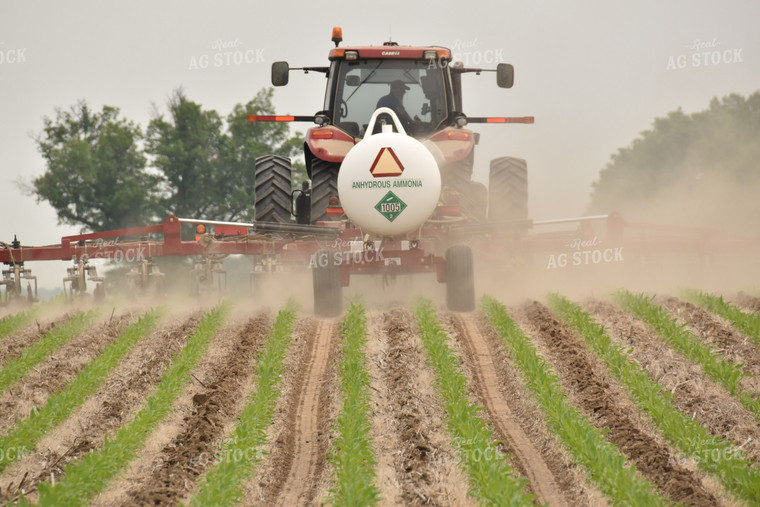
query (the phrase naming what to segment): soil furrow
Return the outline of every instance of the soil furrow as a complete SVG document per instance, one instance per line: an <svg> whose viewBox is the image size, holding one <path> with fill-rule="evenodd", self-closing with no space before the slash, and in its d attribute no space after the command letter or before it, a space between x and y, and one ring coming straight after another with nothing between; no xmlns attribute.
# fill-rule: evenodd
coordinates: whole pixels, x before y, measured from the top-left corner
<svg viewBox="0 0 760 507"><path fill-rule="evenodd" d="M43 406L49 396L71 382L82 368L104 350L126 327L133 320L133 315L126 313L97 324L89 328L56 351L48 358L29 372L17 383L0 396L0 434L8 431L18 420L27 416L34 410Z"/></svg>
<svg viewBox="0 0 760 507"><path fill-rule="evenodd" d="M308 505L313 503L316 487L327 454L327 437L324 400L320 395L328 380L327 376L331 365L332 353L338 336L335 322L320 320L313 331L307 334L306 353L301 364L301 377L294 392L287 420L285 446L288 450L283 464L284 479L281 483L275 484L272 497L276 499L273 503L277 505Z"/></svg>
<svg viewBox="0 0 760 507"><path fill-rule="evenodd" d="M24 349L28 347L38 340L48 332L54 328L62 325L71 318L74 314L67 314L49 321L42 321L38 319L32 324L26 326L12 335L7 336L0 341L0 369L8 360L17 358L22 354Z"/></svg>
<svg viewBox="0 0 760 507"><path fill-rule="evenodd" d="M467 359L471 366L474 387L479 400L486 410L489 421L494 428L498 438L506 444L507 452L516 456L517 460L515 466L529 481L531 491L537 495L541 502L548 502L552 505L568 505L559 486L547 464L518 421L500 391L500 382L493 356L488 344L479 329L473 317L468 314L451 314L453 323L464 349Z"/></svg>
<svg viewBox="0 0 760 507"><path fill-rule="evenodd" d="M149 476L140 478L137 486L127 491L124 505L160 505L175 504L191 491L199 476L219 457L219 445L224 436L225 424L234 418L236 402L243 397L243 392L251 376L255 359L268 334L270 319L265 313L230 331L223 330L218 333L212 346L223 349L221 358L211 361L207 368L202 365L193 374L202 384L200 390L191 396L192 412L183 418L181 429L152 460L152 468ZM95 500L110 504L117 498L121 498L120 491L111 491ZM134 483L138 478L125 477L125 482ZM219 336L229 333L229 340ZM117 484L111 489L119 489Z"/></svg>
<svg viewBox="0 0 760 507"><path fill-rule="evenodd" d="M642 421L638 419L635 408L622 389L607 373L603 366L589 352L584 342L563 324L556 320L551 312L537 301L523 305L517 314L531 325L532 335L541 345L541 352L561 378L563 385L575 402L597 428L607 431L606 437L631 459L640 474L657 486L660 493L675 501L696 505L717 505L717 499L704 488L696 475L678 463L678 456L665 444L658 441Z"/></svg>
<svg viewBox="0 0 760 507"><path fill-rule="evenodd" d="M585 305L586 310L591 312L596 320L605 327L610 337L631 350L631 358L647 371L650 377L671 392L680 411L690 416L706 427L713 434L732 441L737 444L748 458L756 462L760 462L760 428L753 416L723 388L716 385L707 378L699 366L693 364L668 347L651 328L611 303L592 301Z"/></svg>
<svg viewBox="0 0 760 507"><path fill-rule="evenodd" d="M689 330L705 342L713 346L716 351L733 361L742 364L742 371L756 378L746 378L742 380L742 387L756 393L760 393L760 348L755 345L751 339L737 331L727 322L694 304L671 297L660 298L657 302L661 304L677 318L681 324L686 324Z"/></svg>
<svg viewBox="0 0 760 507"><path fill-rule="evenodd" d="M327 461L327 450L332 437L331 430L337 394L337 376L335 367L339 356L339 332L337 321L327 320L303 319L296 324L285 367L282 386L273 421L267 431L267 443L263 450L265 455L248 487L247 496L249 502L258 505L283 505L284 495L295 496L297 503L309 502L314 505L323 493L326 469L330 467ZM299 485L293 482L298 466L303 467L298 473L305 482Z"/></svg>
<svg viewBox="0 0 760 507"><path fill-rule="evenodd" d="M379 461L388 467L380 477L384 500L395 505L460 505L473 503L466 497L467 487L466 479L459 467L458 457L447 436L444 419L445 415L441 402L435 391L432 371L427 367L422 343L415 331L413 316L406 310L398 308L382 314L376 314L371 317L370 352L369 356L373 381L373 400L376 404L374 422Z"/></svg>
<svg viewBox="0 0 760 507"><path fill-rule="evenodd" d="M175 353L181 349L190 333L196 328L200 317L199 313L174 324L166 324L141 340L136 347L108 378L104 386L67 420L40 441L35 452L31 452L4 472L0 478L1 502L16 499L20 491L25 491L29 500L34 501L37 484L62 474L66 464L76 460L93 449L102 446L105 436L114 432L132 417L158 381Z"/></svg>

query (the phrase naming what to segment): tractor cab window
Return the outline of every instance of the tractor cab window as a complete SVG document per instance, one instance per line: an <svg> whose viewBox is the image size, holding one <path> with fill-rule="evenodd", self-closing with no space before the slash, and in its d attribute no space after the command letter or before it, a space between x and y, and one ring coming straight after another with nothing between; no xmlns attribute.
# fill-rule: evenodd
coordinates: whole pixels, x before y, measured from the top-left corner
<svg viewBox="0 0 760 507"><path fill-rule="evenodd" d="M364 137L370 117L379 106L391 107L399 117L407 133L416 137L423 137L433 132L447 116L447 109L443 70L438 65L430 65L429 61L367 59L369 60L342 61L337 77L334 107L334 123L354 136Z"/></svg>

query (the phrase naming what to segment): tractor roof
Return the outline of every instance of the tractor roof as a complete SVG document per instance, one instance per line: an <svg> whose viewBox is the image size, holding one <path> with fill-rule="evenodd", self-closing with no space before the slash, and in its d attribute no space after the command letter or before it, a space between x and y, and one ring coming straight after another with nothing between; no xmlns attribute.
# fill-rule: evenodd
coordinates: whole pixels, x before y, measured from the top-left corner
<svg viewBox="0 0 760 507"><path fill-rule="evenodd" d="M437 46L410 46L388 45L381 46L355 46L337 47L332 49L329 54L329 60L334 60L345 59L346 52L354 51L358 53L358 59L375 58L400 59L421 59L425 58L424 51L436 51L436 59L451 60L452 57L451 52L448 48Z"/></svg>

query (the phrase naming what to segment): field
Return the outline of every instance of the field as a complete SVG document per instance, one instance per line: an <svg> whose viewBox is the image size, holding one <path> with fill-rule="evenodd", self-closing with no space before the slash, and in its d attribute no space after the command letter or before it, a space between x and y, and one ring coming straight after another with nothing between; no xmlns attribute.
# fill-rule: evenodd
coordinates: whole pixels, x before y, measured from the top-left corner
<svg viewBox="0 0 760 507"><path fill-rule="evenodd" d="M669 296L617 291L603 297L576 299L556 294L512 304L484 295L474 313L452 313L423 298L412 303L370 305L353 298L339 319L317 319L293 300L273 308L257 308L244 299L139 305L123 302L87 307L48 302L31 309L4 310L0 323L0 503L71 505L221 505L238 502L255 505L478 505L612 505L617 504L760 505L760 298L742 293L720 294L686 290Z"/></svg>

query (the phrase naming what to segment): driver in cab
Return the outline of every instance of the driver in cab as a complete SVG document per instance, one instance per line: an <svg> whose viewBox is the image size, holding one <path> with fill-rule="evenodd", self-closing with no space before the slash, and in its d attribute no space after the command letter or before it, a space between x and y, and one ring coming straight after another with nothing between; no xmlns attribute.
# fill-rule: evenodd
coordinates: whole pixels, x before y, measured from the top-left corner
<svg viewBox="0 0 760 507"><path fill-rule="evenodd" d="M390 83L390 93L380 98L377 103L376 108L387 107L394 111L404 126L405 129L411 127L416 127L419 121L410 117L403 105L403 99L404 95L410 88L401 80L395 80Z"/></svg>

